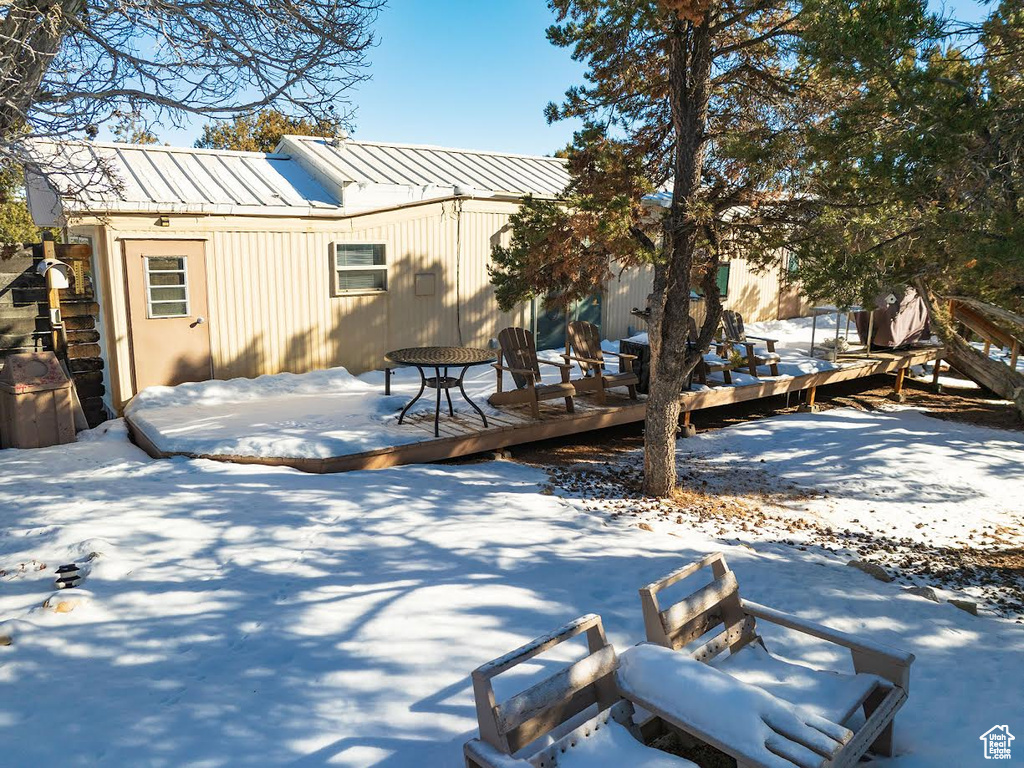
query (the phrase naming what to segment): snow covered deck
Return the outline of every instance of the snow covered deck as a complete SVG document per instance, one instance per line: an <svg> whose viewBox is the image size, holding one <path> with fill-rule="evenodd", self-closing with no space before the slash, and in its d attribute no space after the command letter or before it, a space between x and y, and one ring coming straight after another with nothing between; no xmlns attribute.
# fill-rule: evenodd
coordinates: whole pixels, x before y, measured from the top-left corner
<svg viewBox="0 0 1024 768"><path fill-rule="evenodd" d="M397 370L389 397L383 394L383 372L373 372L357 378L340 369L300 375L283 374L252 380L190 384L170 389L147 390L130 405L125 415L133 440L153 458L184 456L239 463L287 466L311 473L331 473L437 461L641 421L645 418L646 402L629 400L622 389L609 394L607 405L599 407L592 397L576 397L575 414L567 413L560 400L541 405L542 419L533 419L527 406L495 408L486 404L487 395L494 390L494 373L489 369L467 375L467 391L487 412L489 427L456 395L454 418L442 411L439 438L433 434L433 400L422 399L399 426L396 415L418 388L419 379L414 369ZM689 412L751 400L768 398L917 366L941 356L942 347L929 346L893 353L873 353L871 357L841 356L837 365L800 355L798 348L781 348L780 376L755 378L735 372L733 385L697 388L681 394L683 410Z"/></svg>

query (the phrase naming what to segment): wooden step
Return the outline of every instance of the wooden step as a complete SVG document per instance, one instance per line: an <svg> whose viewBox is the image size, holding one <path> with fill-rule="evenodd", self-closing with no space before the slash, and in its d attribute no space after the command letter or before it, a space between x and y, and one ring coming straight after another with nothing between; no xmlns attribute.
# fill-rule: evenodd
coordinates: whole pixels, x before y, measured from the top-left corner
<svg viewBox="0 0 1024 768"><path fill-rule="evenodd" d="M105 388L102 381L102 374L97 380L89 381L83 381L78 377L74 378L76 388L81 399L92 398L101 398L105 392Z"/></svg>
<svg viewBox="0 0 1024 768"><path fill-rule="evenodd" d="M41 330L40 325L42 319L35 316L16 315L10 316L0 311L0 334L5 335L19 335L30 336Z"/></svg>
<svg viewBox="0 0 1024 768"><path fill-rule="evenodd" d="M5 346L5 337L16 339L20 338L31 339L49 339L51 331L47 328L46 330L36 330L36 323L31 324L29 332L22 331L13 325L9 325L5 319L0 318L0 349ZM99 341L100 335L98 331L90 329L88 330L71 330L66 332L67 340L69 345L94 344Z"/></svg>
<svg viewBox="0 0 1024 768"><path fill-rule="evenodd" d="M33 266L23 269L19 269L8 262L0 262L0 285L6 285L14 283L33 283L41 286L45 286L45 281L42 275L38 274Z"/></svg>

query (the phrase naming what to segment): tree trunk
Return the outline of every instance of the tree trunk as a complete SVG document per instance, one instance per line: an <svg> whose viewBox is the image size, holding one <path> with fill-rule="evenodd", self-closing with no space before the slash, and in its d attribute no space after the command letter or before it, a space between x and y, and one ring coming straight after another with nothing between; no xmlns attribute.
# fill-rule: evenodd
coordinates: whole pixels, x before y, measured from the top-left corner
<svg viewBox="0 0 1024 768"><path fill-rule="evenodd" d="M647 403L645 424L644 473L644 492L653 496L664 497L670 495L676 484L675 450L680 410L679 391L667 386L651 387Z"/></svg>
<svg viewBox="0 0 1024 768"><path fill-rule="evenodd" d="M662 497L670 495L676 483L675 447L680 409L680 393L688 375L697 361L688 348L689 288L689 270L687 265L685 280L680 275L681 270L671 270L664 291L659 320L656 325L659 341L656 347L652 347L651 376L645 423L644 492L650 495Z"/></svg>
<svg viewBox="0 0 1024 768"><path fill-rule="evenodd" d="M944 358L955 368L983 387L1006 399L1014 401L1019 414L1024 419L1024 377L1006 365L992 359L975 349L955 331L955 325L945 305L939 301L925 280L917 279L913 283L928 306L932 327L945 346Z"/></svg>
<svg viewBox="0 0 1024 768"><path fill-rule="evenodd" d="M30 107L69 27L70 19L80 14L83 5L82 0L45 0L34 3L20 3L10 8L4 19L0 20L0 80L8 88L0 107L0 140L7 141L24 130Z"/></svg>
<svg viewBox="0 0 1024 768"><path fill-rule="evenodd" d="M656 272L651 328L651 375L645 429L644 493L661 497L671 495L676 485L675 443L680 409L679 396L688 375L700 358L700 350L688 349L689 298L694 255L698 234L693 205L700 192L707 141L707 124L712 60L710 18L706 15L702 25L676 19L668 32L669 64L669 96L675 140L673 200L663 224L666 261Z"/></svg>

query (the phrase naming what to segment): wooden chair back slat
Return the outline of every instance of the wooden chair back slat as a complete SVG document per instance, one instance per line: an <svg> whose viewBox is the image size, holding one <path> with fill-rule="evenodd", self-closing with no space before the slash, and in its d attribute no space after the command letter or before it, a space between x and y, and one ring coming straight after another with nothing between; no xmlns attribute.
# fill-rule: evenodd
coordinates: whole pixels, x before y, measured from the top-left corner
<svg viewBox="0 0 1024 768"><path fill-rule="evenodd" d="M731 340L742 342L746 340L744 325L742 317L739 312L728 310L722 312L722 322L726 332L726 337Z"/></svg>
<svg viewBox="0 0 1024 768"><path fill-rule="evenodd" d="M716 579L696 592L663 610L659 615L665 637L674 650L685 646L723 622L722 602L737 593L738 587L734 575L728 571L722 578Z"/></svg>
<svg viewBox="0 0 1024 768"><path fill-rule="evenodd" d="M535 717L544 710L567 699L590 685L592 681L613 672L617 663L617 658L613 647L609 645L594 653L564 668L555 674L508 699L496 707L496 717L500 731L506 733Z"/></svg>
<svg viewBox="0 0 1024 768"><path fill-rule="evenodd" d="M585 321L573 321L568 324L568 338L571 352L578 358L603 360L603 352L601 346L600 332L595 324ZM576 360L585 376L596 366L583 360Z"/></svg>
<svg viewBox="0 0 1024 768"><path fill-rule="evenodd" d="M738 586L734 573L728 571L723 577L715 580L688 597L674 604L660 614L662 626L674 649L682 648L723 622L723 603L737 594Z"/></svg>
<svg viewBox="0 0 1024 768"><path fill-rule="evenodd" d="M535 371L537 383L541 382L541 375L534 338L531 331L516 327L508 327L498 333L498 342L507 366L514 369L531 370ZM517 388L525 387L529 382L524 375L513 372L512 376Z"/></svg>
<svg viewBox="0 0 1024 768"><path fill-rule="evenodd" d="M596 703L600 704L603 698L597 684L606 681L610 684L617 665L617 656L613 647L609 645L586 657L497 706L495 712L499 731L508 737L509 748L513 752L543 736L579 712Z"/></svg>
<svg viewBox="0 0 1024 768"><path fill-rule="evenodd" d="M724 561L724 554L717 552L706 556L701 560L683 566L642 588L641 592L649 592L654 595L695 573L701 569Z"/></svg>
<svg viewBox="0 0 1024 768"><path fill-rule="evenodd" d="M640 590L641 601L648 641L676 650L683 648L722 624L728 627L743 624L745 615L741 603L737 579L728 567L722 553L713 553L700 561L684 566ZM713 580L693 593L662 610L657 595L661 591L707 567L711 567ZM733 651L737 650L756 636L751 622L750 631L729 644Z"/></svg>
<svg viewBox="0 0 1024 768"><path fill-rule="evenodd" d="M738 647L738 643L744 638L756 637L755 622L754 617L746 616L741 622L727 627L691 652L693 658L704 663L708 663L727 649Z"/></svg>
<svg viewBox="0 0 1024 768"><path fill-rule="evenodd" d="M509 755L550 732L586 708L596 703L600 711L606 709L619 700L614 681L617 658L613 647L607 642L600 616L588 615L579 618L561 628L475 670L472 676L481 739ZM494 677L572 638L585 633L589 655L500 704L495 701L492 682Z"/></svg>

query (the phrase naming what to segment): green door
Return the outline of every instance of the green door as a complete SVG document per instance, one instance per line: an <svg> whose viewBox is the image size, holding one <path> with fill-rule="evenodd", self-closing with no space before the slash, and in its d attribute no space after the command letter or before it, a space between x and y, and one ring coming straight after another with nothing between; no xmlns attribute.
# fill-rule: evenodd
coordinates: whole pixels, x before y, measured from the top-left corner
<svg viewBox="0 0 1024 768"><path fill-rule="evenodd" d="M598 293L574 303L568 308L568 313L561 310L543 310L543 301L535 300L534 308L536 320L535 338L537 350L558 349L565 349L567 316L569 321L581 320L590 322L601 328L601 294Z"/></svg>

